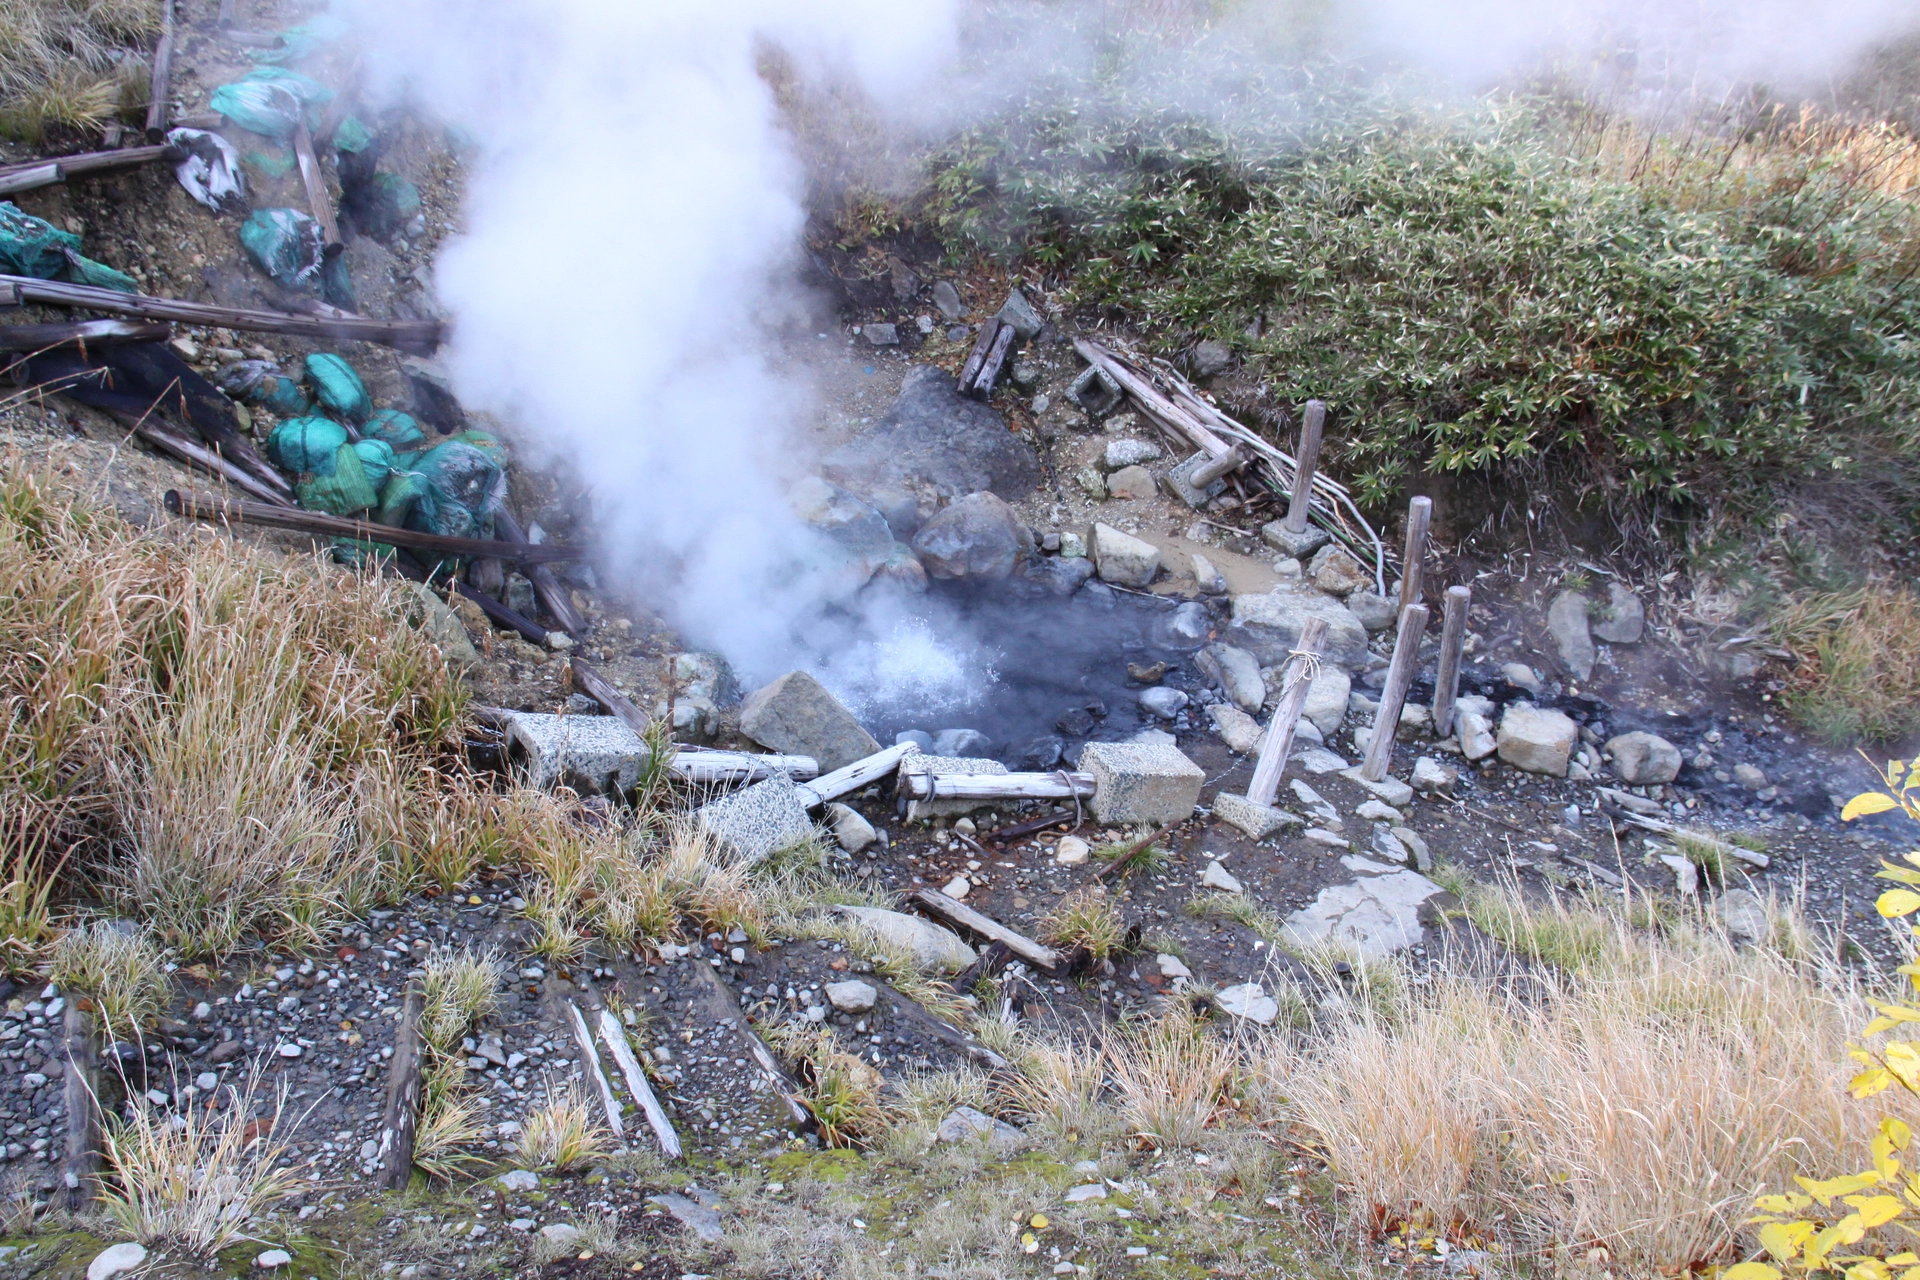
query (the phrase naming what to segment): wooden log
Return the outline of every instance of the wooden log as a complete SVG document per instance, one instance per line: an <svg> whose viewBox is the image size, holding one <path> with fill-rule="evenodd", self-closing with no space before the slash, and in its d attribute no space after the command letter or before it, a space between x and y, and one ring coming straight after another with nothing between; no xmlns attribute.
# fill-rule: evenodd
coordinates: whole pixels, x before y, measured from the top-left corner
<svg viewBox="0 0 1920 1280"><path fill-rule="evenodd" d="M1029 819L997 828L981 837L985 841L1003 845L1011 841L1032 835L1053 826L1065 824L1070 827L1079 825L1084 815L1069 811Z"/></svg>
<svg viewBox="0 0 1920 1280"><path fill-rule="evenodd" d="M166 341L172 334L171 326L161 323L125 320L91 320L64 323L0 325L0 352L39 352L70 346L87 347L113 343Z"/></svg>
<svg viewBox="0 0 1920 1280"><path fill-rule="evenodd" d="M1408 605L1421 603L1424 563L1431 522L1432 500L1425 496L1416 496L1410 501L1398 605L1403 611Z"/></svg>
<svg viewBox="0 0 1920 1280"><path fill-rule="evenodd" d="M981 401L989 400L1017 335L1014 325L1002 323L988 352L980 367L972 388L967 394Z"/></svg>
<svg viewBox="0 0 1920 1280"><path fill-rule="evenodd" d="M802 1099L803 1095L797 1083L752 1028L749 1020L741 1010L734 993L709 964L686 961L698 981L706 986L714 999L728 1011L725 1020L746 1042L750 1055L761 1069L784 1104L793 1123L802 1128L814 1128L814 1117Z"/></svg>
<svg viewBox="0 0 1920 1280"><path fill-rule="evenodd" d="M1004 1070L1011 1065L1008 1060L942 1020L917 1002L889 986L888 991L893 997L892 1006L895 1013L911 1022L928 1035L945 1043L990 1070Z"/></svg>
<svg viewBox="0 0 1920 1280"><path fill-rule="evenodd" d="M574 606L564 587L550 568L543 565L530 565L524 569L539 600L565 632L577 640L585 638L588 630L586 621ZM496 538L517 545L529 545L529 539L515 516L502 505L494 511Z"/></svg>
<svg viewBox="0 0 1920 1280"><path fill-rule="evenodd" d="M758 781L782 773L798 782L816 777L819 771L817 761L812 757L803 756L681 749L676 754L670 769L674 776L684 781L700 783L738 783Z"/></svg>
<svg viewBox="0 0 1920 1280"><path fill-rule="evenodd" d="M1439 739L1449 736L1456 703L1471 593L1470 589L1462 584L1447 588L1443 598L1443 624L1438 659L1432 715L1434 732Z"/></svg>
<svg viewBox="0 0 1920 1280"><path fill-rule="evenodd" d="M1195 490L1204 491L1216 481L1242 468L1252 458L1252 452L1242 443L1235 443L1227 453L1211 459L1194 469L1187 477L1188 484Z"/></svg>
<svg viewBox="0 0 1920 1280"><path fill-rule="evenodd" d="M1427 606L1413 603L1401 611L1393 654L1360 775L1366 781L1379 782L1385 779L1390 765L1401 713L1418 664L1418 648L1429 617Z"/></svg>
<svg viewBox="0 0 1920 1280"><path fill-rule="evenodd" d="M611 1011L603 1008L598 1013L598 1027L603 1041L625 1079L630 1093L654 1134L664 1154L670 1159L679 1159L682 1155L681 1143L673 1126L652 1090L643 1069L634 1054L624 1028Z"/></svg>
<svg viewBox="0 0 1920 1280"><path fill-rule="evenodd" d="M1322 444L1327 405L1319 399L1308 400L1305 407L1301 436L1289 506L1283 527L1290 533L1303 534L1308 528L1312 490Z"/></svg>
<svg viewBox="0 0 1920 1280"><path fill-rule="evenodd" d="M100 1053L101 1041L98 1016L80 1008L80 1002L70 995L64 1014L62 1053L63 1068L62 1101L65 1136L62 1197L69 1212L80 1212L96 1197L101 1161Z"/></svg>
<svg viewBox="0 0 1920 1280"><path fill-rule="evenodd" d="M65 182L66 174L58 162L47 162L35 165L13 167L0 173L0 194L11 194Z"/></svg>
<svg viewBox="0 0 1920 1280"><path fill-rule="evenodd" d="M626 1133L617 1097L602 1067L594 1045L594 1040L582 1013L576 1004L568 1000L567 1007L575 1036L581 1051L581 1064L597 1088L607 1119L608 1129L616 1139L624 1143Z"/></svg>
<svg viewBox="0 0 1920 1280"><path fill-rule="evenodd" d="M171 66L174 47L174 23L173 0L161 0L161 32L156 48L150 79L149 105L145 125L148 142L156 144L162 143L168 130Z"/></svg>
<svg viewBox="0 0 1920 1280"><path fill-rule="evenodd" d="M972 387L996 339L999 330L1006 323L995 316L983 323L957 379L957 390L962 395L970 395Z"/></svg>
<svg viewBox="0 0 1920 1280"><path fill-rule="evenodd" d="M323 252L329 256L336 255L344 249L332 199L327 189L326 180L303 117L296 124L293 139L294 152L311 211L322 229L324 242Z"/></svg>
<svg viewBox="0 0 1920 1280"><path fill-rule="evenodd" d="M1329 627L1326 619L1315 616L1308 619L1303 626L1285 675L1280 699L1263 740L1247 795L1251 802L1273 808L1308 692L1324 650Z"/></svg>
<svg viewBox="0 0 1920 1280"><path fill-rule="evenodd" d="M461 582L452 583L454 591L478 606L496 624L512 629L533 645L546 649L549 644L547 629L513 609Z"/></svg>
<svg viewBox="0 0 1920 1280"><path fill-rule="evenodd" d="M133 430L141 438L184 462L232 484L268 504L288 508L296 508L293 502L260 482L249 474L212 451L163 429L152 418L136 421Z"/></svg>
<svg viewBox="0 0 1920 1280"><path fill-rule="evenodd" d="M596 700L610 714L622 720L636 735L644 739L651 729L651 721L631 701L621 694L593 667L577 654L569 656L570 678L575 688Z"/></svg>
<svg viewBox="0 0 1920 1280"><path fill-rule="evenodd" d="M929 889L922 889L913 894L911 900L927 911L954 925L992 941L1000 942L1022 960L1049 973L1057 972L1062 960L1061 954L1006 927L940 891Z"/></svg>
<svg viewBox="0 0 1920 1280"><path fill-rule="evenodd" d="M269 332L311 339L354 340L378 343L428 355L440 344L444 329L440 321L384 320L353 316L299 315L124 293L112 289L16 276L0 276L0 280L15 286L22 303L75 307L113 314L248 331Z"/></svg>
<svg viewBox="0 0 1920 1280"><path fill-rule="evenodd" d="M1182 434L1211 457L1218 457L1228 452L1231 446L1211 429L1194 413L1178 405L1158 391L1153 385L1100 346L1083 338L1074 338L1074 347L1083 358L1100 367L1131 396L1140 407L1168 429Z"/></svg>
<svg viewBox="0 0 1920 1280"><path fill-rule="evenodd" d="M919 752L917 744L910 742L888 748L818 778L803 788L802 802L809 808L817 807L848 793L860 789L893 773L905 756Z"/></svg>
<svg viewBox="0 0 1920 1280"><path fill-rule="evenodd" d="M51 181L57 182L90 173L120 168L134 167L162 160L176 163L187 156L184 148L165 143L157 145L117 148L56 157L45 160L5 166L0 166L0 185L23 175L38 174L50 167L60 171ZM4 186L4 190L25 190L26 186Z"/></svg>
<svg viewBox="0 0 1920 1280"><path fill-rule="evenodd" d="M1730 858L1745 862L1759 869L1770 867L1770 856L1719 839L1711 834L1693 829L1681 828L1664 819L1625 811L1619 816L1622 822L1648 832L1687 842L1712 852L1724 860Z"/></svg>
<svg viewBox="0 0 1920 1280"><path fill-rule="evenodd" d="M410 1178L419 1115L424 1049L420 1026L424 1003L424 980L416 975L407 985L394 1041L377 1157L379 1184L387 1190L404 1189Z"/></svg>
<svg viewBox="0 0 1920 1280"><path fill-rule="evenodd" d="M578 558L583 552L578 548L552 544L536 546L514 546L495 541L428 534L366 521L346 519L321 513L168 490L163 499L169 514L210 521L257 524L328 537L339 537L428 551L441 555L468 557L490 555L523 563L554 563Z"/></svg>
<svg viewBox="0 0 1920 1280"><path fill-rule="evenodd" d="M948 799L1029 799L1092 798L1096 780L1088 773L1059 771L1050 773L1020 773L968 775L911 773L902 776L909 796L913 800Z"/></svg>
<svg viewBox="0 0 1920 1280"><path fill-rule="evenodd" d="M17 284L10 280L0 278L0 308L16 308L22 305L23 300Z"/></svg>

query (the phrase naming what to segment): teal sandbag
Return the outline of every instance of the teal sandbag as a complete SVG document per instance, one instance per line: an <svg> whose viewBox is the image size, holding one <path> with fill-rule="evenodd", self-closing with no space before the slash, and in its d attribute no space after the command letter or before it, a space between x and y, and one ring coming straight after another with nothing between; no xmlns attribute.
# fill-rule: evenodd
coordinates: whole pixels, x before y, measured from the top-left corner
<svg viewBox="0 0 1920 1280"><path fill-rule="evenodd" d="M307 416L312 412L312 405L298 383L284 375L276 374L262 384L257 401L278 416L284 418Z"/></svg>
<svg viewBox="0 0 1920 1280"><path fill-rule="evenodd" d="M375 506L380 497L369 482L361 456L354 446L342 443L326 471L303 476L295 485L296 497L302 507L344 517L356 515Z"/></svg>
<svg viewBox="0 0 1920 1280"><path fill-rule="evenodd" d="M393 409L384 409L373 412L361 429L364 436L386 442L395 453L419 451L426 441L426 433L412 415Z"/></svg>
<svg viewBox="0 0 1920 1280"><path fill-rule="evenodd" d="M239 234L242 246L256 266L282 286L292 289L311 290L318 285L323 264L324 236L318 221L295 209L279 208L256 210L241 227Z"/></svg>
<svg viewBox="0 0 1920 1280"><path fill-rule="evenodd" d="M446 536L492 538L492 505L499 490L504 489L504 471L485 453L464 442L448 440L418 456L405 474L419 475L424 485L414 492L401 520L407 528Z"/></svg>
<svg viewBox="0 0 1920 1280"><path fill-rule="evenodd" d="M372 411L371 400L359 375L347 361L337 355L315 354L306 357L304 365L305 381L317 405L329 415L343 421L357 424L367 421Z"/></svg>
<svg viewBox="0 0 1920 1280"><path fill-rule="evenodd" d="M382 490L387 478L395 468L394 451L385 441L377 439L362 439L351 446L359 458L368 483L375 490Z"/></svg>
<svg viewBox="0 0 1920 1280"><path fill-rule="evenodd" d="M340 449L347 444L347 432L343 426L327 418L305 417L288 420L276 427L269 438L269 450L275 462L290 473L330 476L334 471Z"/></svg>
<svg viewBox="0 0 1920 1280"><path fill-rule="evenodd" d="M276 67L261 67L237 82L218 86L209 98L211 108L242 129L283 142L288 141L310 109L332 100L334 92L311 78Z"/></svg>
<svg viewBox="0 0 1920 1280"><path fill-rule="evenodd" d="M109 288L128 293L138 292L134 279L81 255L81 239L21 210L10 201L0 202L0 273Z"/></svg>

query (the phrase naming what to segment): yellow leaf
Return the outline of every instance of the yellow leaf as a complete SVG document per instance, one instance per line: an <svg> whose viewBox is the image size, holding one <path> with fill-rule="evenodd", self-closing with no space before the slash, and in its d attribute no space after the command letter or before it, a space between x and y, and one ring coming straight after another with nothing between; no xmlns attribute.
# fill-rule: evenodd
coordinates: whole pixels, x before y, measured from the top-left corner
<svg viewBox="0 0 1920 1280"><path fill-rule="evenodd" d="M1887 1089L1893 1082L1892 1075L1883 1068L1875 1067L1855 1076L1850 1082L1849 1087L1853 1097L1857 1099L1862 1099L1873 1096Z"/></svg>
<svg viewBox="0 0 1920 1280"><path fill-rule="evenodd" d="M1757 1262L1743 1262L1725 1270L1720 1273L1721 1280L1782 1280L1781 1272L1770 1266Z"/></svg>
<svg viewBox="0 0 1920 1280"><path fill-rule="evenodd" d="M1920 1049L1911 1041L1897 1041L1887 1043L1883 1052L1883 1064L1907 1089L1920 1091Z"/></svg>
<svg viewBox="0 0 1920 1280"><path fill-rule="evenodd" d="M1900 1216L1904 1210L1898 1199L1892 1195L1864 1196L1847 1196L1845 1202L1855 1207L1864 1229L1872 1229Z"/></svg>
<svg viewBox="0 0 1920 1280"><path fill-rule="evenodd" d="M1037 1237L1031 1232L1022 1233L1020 1240L1023 1252L1030 1254L1037 1252L1039 1245Z"/></svg>
<svg viewBox="0 0 1920 1280"><path fill-rule="evenodd" d="M1892 1144L1895 1150L1906 1150L1912 1139L1912 1130L1906 1123L1895 1118L1886 1118L1881 1121L1880 1131Z"/></svg>
<svg viewBox="0 0 1920 1280"><path fill-rule="evenodd" d="M1805 1198L1781 1194L1779 1195L1764 1195L1757 1198L1754 1205L1757 1210L1768 1213L1786 1213L1794 1211L1797 1206L1794 1202Z"/></svg>
<svg viewBox="0 0 1920 1280"><path fill-rule="evenodd" d="M1049 1226L1049 1220L1044 1214L1036 1213L1029 1219L1029 1226L1037 1230L1044 1229Z"/></svg>
<svg viewBox="0 0 1920 1280"><path fill-rule="evenodd" d="M1854 1263L1845 1273L1846 1280L1891 1280L1889 1269L1882 1260L1873 1258L1863 1258Z"/></svg>
<svg viewBox="0 0 1920 1280"><path fill-rule="evenodd" d="M1911 1266L1920 1265L1920 1255L1909 1251L1888 1257L1886 1261L1891 1265L1898 1266Z"/></svg>
<svg viewBox="0 0 1920 1280"><path fill-rule="evenodd" d="M1883 878L1900 883L1912 885L1920 884L1920 871L1911 870L1883 862L1883 871L1875 873L1877 878Z"/></svg>
<svg viewBox="0 0 1920 1280"><path fill-rule="evenodd" d="M1910 915L1920 910L1920 894L1908 889L1891 889L1880 895L1876 902L1876 910L1885 918L1898 918Z"/></svg>
<svg viewBox="0 0 1920 1280"><path fill-rule="evenodd" d="M1807 1192L1825 1205L1833 1198L1850 1194L1871 1188L1879 1184L1878 1175L1871 1172L1864 1172L1859 1174L1843 1176L1822 1181L1817 1181L1796 1175L1795 1181Z"/></svg>
<svg viewBox="0 0 1920 1280"><path fill-rule="evenodd" d="M1879 792L1867 792L1856 796L1847 803L1842 812L1842 821L1850 821L1862 817L1890 811L1898 807L1896 800L1887 794Z"/></svg>
<svg viewBox="0 0 1920 1280"><path fill-rule="evenodd" d="M1805 1220L1792 1223L1770 1223L1760 1229L1757 1235L1760 1244L1776 1260L1786 1262L1793 1259L1807 1239L1811 1237L1815 1229L1814 1224Z"/></svg>
<svg viewBox="0 0 1920 1280"><path fill-rule="evenodd" d="M1831 1233L1835 1243L1851 1245L1858 1242L1865 1235L1867 1227L1860 1213L1847 1214L1832 1226L1823 1235Z"/></svg>

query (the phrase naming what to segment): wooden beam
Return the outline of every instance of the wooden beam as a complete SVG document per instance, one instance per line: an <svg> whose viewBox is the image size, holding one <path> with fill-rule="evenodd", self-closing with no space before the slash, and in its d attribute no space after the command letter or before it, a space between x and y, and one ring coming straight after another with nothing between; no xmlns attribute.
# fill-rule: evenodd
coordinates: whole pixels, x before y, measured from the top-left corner
<svg viewBox="0 0 1920 1280"><path fill-rule="evenodd" d="M403 1189L410 1179L419 1112L424 1043L421 1036L420 1023L424 1005L424 981L416 975L407 986L394 1039L383 1122L378 1145L379 1184L387 1190Z"/></svg>
<svg viewBox="0 0 1920 1280"><path fill-rule="evenodd" d="M923 889L912 894L912 901L931 913L952 924L990 940L999 942L1024 961L1049 973L1057 972L1062 960L1061 954L1004 926L944 893L930 889Z"/></svg>
<svg viewBox="0 0 1920 1280"><path fill-rule="evenodd" d="M232 484L269 505L290 509L297 509L292 501L263 484L251 475L212 451L163 429L150 417L135 422L132 429L142 439L188 464Z"/></svg>
<svg viewBox="0 0 1920 1280"><path fill-rule="evenodd" d="M1428 620L1428 608L1420 604L1411 604L1401 611L1395 646L1365 757L1361 769L1361 778L1373 782L1383 782L1389 770L1393 747L1396 741L1401 711L1418 665L1418 648Z"/></svg>
<svg viewBox="0 0 1920 1280"><path fill-rule="evenodd" d="M916 800L945 799L1040 799L1091 798L1095 791L1095 779L1089 773L1060 771L1047 773L957 774L909 773L902 776L909 798Z"/></svg>
<svg viewBox="0 0 1920 1280"><path fill-rule="evenodd" d="M1425 496L1417 496L1410 500L1402 572L1398 603L1401 609L1421 602L1424 563L1431 525L1432 499Z"/></svg>
<svg viewBox="0 0 1920 1280"><path fill-rule="evenodd" d="M344 249L334 208L311 136L303 117L297 121L293 137L293 148L311 211L322 228L324 241L323 252L331 257Z"/></svg>
<svg viewBox="0 0 1920 1280"><path fill-rule="evenodd" d="M647 1121L664 1153L670 1159L681 1159L682 1149L677 1133L652 1090L641 1065L636 1059L624 1028L610 1010L602 1008L598 1013L598 1028L602 1039L624 1077L631 1095Z"/></svg>
<svg viewBox="0 0 1920 1280"><path fill-rule="evenodd" d="M1254 803L1271 808L1276 804L1278 787L1285 770L1300 717L1322 654L1329 628L1326 618L1312 615L1304 624L1286 672L1279 702L1262 743L1247 798Z"/></svg>
<svg viewBox="0 0 1920 1280"><path fill-rule="evenodd" d="M66 175L61 165L55 161L29 166L18 166L0 172L0 194L11 194L65 182Z"/></svg>
<svg viewBox="0 0 1920 1280"><path fill-rule="evenodd" d="M220 499L201 494L167 490L163 501L170 514L216 522L256 524L318 535L381 543L459 557L493 556L522 563L554 563L580 558L582 549L549 543L538 546L515 546L497 541L436 535L365 521L346 519L311 511L278 508L259 503Z"/></svg>
<svg viewBox="0 0 1920 1280"><path fill-rule="evenodd" d="M860 789L893 773L905 756L919 752L917 744L909 742L888 748L818 778L801 789L807 793L800 798L810 808L817 807L850 792Z"/></svg>
<svg viewBox="0 0 1920 1280"><path fill-rule="evenodd" d="M1212 458L1228 453L1231 446L1211 430L1194 414L1171 401L1149 382L1104 348L1083 338L1074 338L1074 347L1083 358L1103 369L1148 413L1169 429L1184 435Z"/></svg>
<svg viewBox="0 0 1920 1280"><path fill-rule="evenodd" d="M113 343L165 341L172 336L171 326L161 323L115 319L40 324L0 325L0 351L17 352L38 352L71 346L83 347Z"/></svg>
<svg viewBox="0 0 1920 1280"><path fill-rule="evenodd" d="M609 1131L624 1144L626 1130L621 1116L619 1102L603 1069L594 1046L594 1040L581 1011L575 1003L567 1000L566 1005L576 1039L581 1051L581 1062L584 1070L595 1083L607 1118Z"/></svg>

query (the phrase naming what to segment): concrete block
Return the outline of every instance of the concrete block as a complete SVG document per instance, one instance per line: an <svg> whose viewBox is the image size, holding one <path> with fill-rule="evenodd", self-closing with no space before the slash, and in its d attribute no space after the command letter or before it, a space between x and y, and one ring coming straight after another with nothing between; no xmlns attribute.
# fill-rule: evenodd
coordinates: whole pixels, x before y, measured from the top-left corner
<svg viewBox="0 0 1920 1280"><path fill-rule="evenodd" d="M586 794L619 795L631 791L648 756L646 743L617 717L607 716L516 713L508 718L505 730L510 761L524 785L545 788L564 784Z"/></svg>
<svg viewBox="0 0 1920 1280"><path fill-rule="evenodd" d="M1304 826L1304 821L1299 816L1274 808L1253 802L1243 795L1223 792L1216 795L1213 804L1213 813L1215 817L1239 829L1250 838L1257 841L1288 827Z"/></svg>
<svg viewBox="0 0 1920 1280"><path fill-rule="evenodd" d="M797 845L814 834L814 826L791 778L784 774L776 774L760 782L703 805L695 814L696 825L743 861L756 862L769 855Z"/></svg>
<svg viewBox="0 0 1920 1280"><path fill-rule="evenodd" d="M1095 778L1096 790L1089 807L1099 821L1111 824L1163 825L1188 819L1196 806L1206 774L1174 746L1091 742L1082 751L1079 768Z"/></svg>

